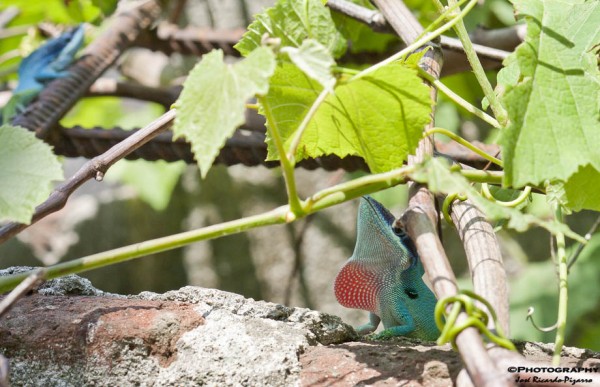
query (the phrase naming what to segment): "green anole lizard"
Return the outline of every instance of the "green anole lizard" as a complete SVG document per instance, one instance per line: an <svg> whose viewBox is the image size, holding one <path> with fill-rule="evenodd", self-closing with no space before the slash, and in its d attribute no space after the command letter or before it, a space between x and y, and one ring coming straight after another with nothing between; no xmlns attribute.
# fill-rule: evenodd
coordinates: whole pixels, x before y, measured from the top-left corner
<svg viewBox="0 0 600 387"><path fill-rule="evenodd" d="M334 290L338 302L346 307L366 310L370 312L370 322L355 329L360 335L374 332L382 320L385 329L374 338L382 338L396 336L404 336L434 341L440 334L434 320L435 296L423 280L424 270L413 243L403 230L394 227L394 216L378 202L370 197L366 196L361 199L357 222L357 240L353 254L342 268L335 279Z"/></svg>

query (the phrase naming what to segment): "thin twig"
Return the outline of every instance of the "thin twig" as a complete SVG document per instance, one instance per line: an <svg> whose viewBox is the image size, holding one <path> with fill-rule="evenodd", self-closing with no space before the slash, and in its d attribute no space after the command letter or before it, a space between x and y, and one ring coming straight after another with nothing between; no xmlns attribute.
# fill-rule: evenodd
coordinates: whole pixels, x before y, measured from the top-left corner
<svg viewBox="0 0 600 387"><path fill-rule="evenodd" d="M32 289L44 281L46 273L46 269L37 269L32 273L16 287L6 296L0 301L0 318L2 318L14 305L17 301L25 295Z"/></svg>
<svg viewBox="0 0 600 387"><path fill-rule="evenodd" d="M173 86L168 88L162 87L151 87L138 84L131 82L120 82L111 78L98 78L92 85L85 95L89 97L113 96L125 98L132 98L145 101L154 102L160 104L168 110L178 97L182 89L182 86Z"/></svg>
<svg viewBox="0 0 600 387"><path fill-rule="evenodd" d="M167 112L157 119L110 149L101 155L90 160L81 167L71 178L60 185L52 192L48 199L37 207L32 219L31 225L48 215L62 209L73 192L85 182L94 178L97 180L102 180L105 173L112 165L149 141L156 136L170 127L175 117L175 111L174 109ZM4 242L29 226L21 223L11 222L0 228L0 244Z"/></svg>
<svg viewBox="0 0 600 387"><path fill-rule="evenodd" d="M16 6L10 6L4 10L0 13L0 28L3 28L9 23L16 17L20 14L20 9Z"/></svg>
<svg viewBox="0 0 600 387"><path fill-rule="evenodd" d="M434 79L421 69L419 72L421 76L428 80L431 83L440 91L457 104L495 128L500 129L502 128L496 119L490 116L486 113L468 102L452 90L446 86L440 81L436 79Z"/></svg>
<svg viewBox="0 0 600 387"><path fill-rule="evenodd" d="M566 333L568 298L568 268L566 252L565 235L561 232L555 233L556 249L557 265L559 276L559 286L558 309L556 325L556 332L554 350L552 364L556 366L560 365L561 355ZM555 204L555 217L558 222L562 223L564 222L562 210L560 204Z"/></svg>
<svg viewBox="0 0 600 387"><path fill-rule="evenodd" d="M494 91L481 63L476 53L467 31L464 23L461 18L454 26L454 29L458 36L462 44L465 49L465 53L476 77L489 103L490 107L494 114L496 119L502 126L506 126L507 122L507 114L505 109L500 102L498 97ZM448 5L452 6L456 4L457 0L448 0ZM443 8L438 11L442 12Z"/></svg>
<svg viewBox="0 0 600 387"><path fill-rule="evenodd" d="M22 26L17 26L4 29L0 29L0 39L5 39L11 37L27 34L28 30L33 26L29 25L20 25Z"/></svg>
<svg viewBox="0 0 600 387"><path fill-rule="evenodd" d="M510 53L510 52L504 50L473 43L473 47L478 55L479 56L489 59L491 59L502 62ZM445 36L441 36L441 46L444 48L464 53L464 48L461 43L458 39Z"/></svg>
<svg viewBox="0 0 600 387"><path fill-rule="evenodd" d="M576 249L571 256L568 261L568 270L570 270L573 265L574 265L585 246L587 246L582 243L579 243ZM600 216L598 217L597 217L594 223L590 229L586 234L584 237L587 241L589 241L600 225Z"/></svg>
<svg viewBox="0 0 600 387"><path fill-rule="evenodd" d="M303 242L309 226L314 218L314 215L308 215L297 231L293 227L293 225L288 225L290 228L293 241L294 261L292 268L289 274L284 296L284 305L291 305L291 295L296 277L299 277L301 289L304 285L303 276ZM305 295L304 303L310 308L311 300Z"/></svg>

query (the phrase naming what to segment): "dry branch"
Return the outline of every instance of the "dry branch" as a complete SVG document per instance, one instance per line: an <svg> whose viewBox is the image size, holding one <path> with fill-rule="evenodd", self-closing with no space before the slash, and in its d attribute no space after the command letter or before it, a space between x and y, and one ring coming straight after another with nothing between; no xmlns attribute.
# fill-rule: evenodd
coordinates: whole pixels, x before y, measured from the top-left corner
<svg viewBox="0 0 600 387"><path fill-rule="evenodd" d="M14 305L19 299L27 294L31 290L38 285L44 281L45 273L46 273L45 269L37 269L16 287L6 296L0 301L0 318L2 318Z"/></svg>
<svg viewBox="0 0 600 387"><path fill-rule="evenodd" d="M92 179L102 180L105 173L112 165L146 143L155 136L169 128L173 121L175 116L175 110L170 110L144 128L138 131L113 147L101 155L90 160L81 167L71 178L60 185L52 192L48 199L37 207L32 219L31 224L33 224L44 217L63 208L71 194L85 182ZM0 228L0 244L6 241L30 225L12 222Z"/></svg>
<svg viewBox="0 0 600 387"><path fill-rule="evenodd" d="M509 336L509 312L508 291L506 274L498 241L491 225L485 218L484 214L468 201L458 201L453 202L451 216L465 248L475 292L487 300L495 310L501 330L505 335ZM492 318L488 328L494 328Z"/></svg>
<svg viewBox="0 0 600 387"><path fill-rule="evenodd" d="M455 295L457 290L456 280L440 240L435 230L435 225L440 217L435 207L433 194L424 187L414 183L410 183L409 203L408 208L402 218L402 222L409 235L414 242L436 296L440 299ZM476 386L495 387L501 387L514 385L507 374L497 369L488 354L478 330L474 328L467 328L457 335L456 344L471 379ZM409 38L421 35L422 28L411 13L401 2L389 0L373 0L393 29L409 44L413 41ZM433 50L429 50L422 59L422 67L435 78L439 78L442 65L441 49L434 45ZM426 138L420 142L415 156L409 158L409 165L422 162L428 157L434 156L433 142L430 138ZM469 319L465 312L461 312L456 322L460 324ZM437 95L435 87L431 87L432 100L436 100ZM426 129L431 129L434 125L433 120ZM407 29L414 29L411 33L403 32ZM405 22L412 18L412 23Z"/></svg>
<svg viewBox="0 0 600 387"><path fill-rule="evenodd" d="M61 135L55 128L58 122L88 89L93 82L102 74L135 39L140 31L150 26L160 14L160 7L156 1L147 0L137 5L124 5L114 17L110 28L106 29L104 33L87 47L80 58L69 69L69 73L66 77L58 79L49 84L39 95L37 101L28 106L27 109L13 119L13 123L34 131L38 137L45 139L51 143L58 142L52 137ZM36 208L31 224L63 207L72 193L87 180L94 178L101 180L105 171L113 164L148 141L154 136L167 128L172 122L175 112L171 111L114 147L85 164L73 177L55 189L48 199ZM28 226L28 225L13 222L0 227L0 243L4 242Z"/></svg>
<svg viewBox="0 0 600 387"><path fill-rule="evenodd" d="M156 88L130 82L120 82L114 79L108 78L99 78L94 82L86 93L86 97L95 97L114 96L124 98L129 98L158 103L168 110L172 104L176 101L182 90L182 86L162 87Z"/></svg>

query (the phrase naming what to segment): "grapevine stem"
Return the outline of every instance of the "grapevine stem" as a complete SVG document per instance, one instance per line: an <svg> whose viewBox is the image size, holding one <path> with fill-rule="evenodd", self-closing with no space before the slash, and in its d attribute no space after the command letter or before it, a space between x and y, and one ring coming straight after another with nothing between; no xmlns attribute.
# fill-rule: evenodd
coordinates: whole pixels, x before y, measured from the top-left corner
<svg viewBox="0 0 600 387"><path fill-rule="evenodd" d="M441 134L446 136L469 149L477 154L483 158L501 167L503 167L502 161L488 154L482 150L478 148L466 140L454 133L444 128L438 127L434 127L434 128L427 130L424 134L425 137L433 134Z"/></svg>
<svg viewBox="0 0 600 387"><path fill-rule="evenodd" d="M95 254L47 267L46 278L51 279L70 274L79 273L102 267L177 248L192 243L238 233L258 227L284 223L289 221L290 205L285 205L265 213L185 232L155 239ZM389 172L367 176L334 186L316 193L301 205L300 217L337 204L405 182L407 176L415 169L411 167L404 167ZM11 290L33 272L29 271L12 275L0 277L0 294Z"/></svg>
<svg viewBox="0 0 600 387"><path fill-rule="evenodd" d="M448 22L434 31L418 39L396 54L362 71L350 79L352 80L350 81L362 78L384 66L393 62L401 58L414 51L433 39L434 39L450 29L470 11L476 4L478 0L470 0L463 10Z"/></svg>
<svg viewBox="0 0 600 387"><path fill-rule="evenodd" d="M516 199L509 201L501 201L496 199L492 194L489 189L489 185L485 183L481 185L482 191L482 195L489 200L497 204L507 207L515 207L519 205L525 201L530 195L532 190L531 186L526 186L524 189Z"/></svg>
<svg viewBox="0 0 600 387"><path fill-rule="evenodd" d="M301 216L303 212L297 192L294 173L294 165L290 161L286 155L282 139L276 121L273 116L270 106L265 96L260 96L258 99L263 108L267 123L267 129L276 147L280 157L280 161L283 171L291 214L287 214L290 222L297 216Z"/></svg>
<svg viewBox="0 0 600 387"><path fill-rule="evenodd" d="M287 159L289 160L292 167L295 165L295 155L298 147L300 143L301 138L305 130L318 109L326 98L330 91L328 88L324 88L318 96L313 104L310 109L304 117L300 125L296 131L291 143L289 151L287 155Z"/></svg>
<svg viewBox="0 0 600 387"><path fill-rule="evenodd" d="M487 183L500 185L502 183L504 172L500 171L476 170L463 169L459 172L471 182L482 183Z"/></svg>
<svg viewBox="0 0 600 387"><path fill-rule="evenodd" d="M454 29L457 34L459 39L463 45L465 54L484 93L497 120L503 127L506 126L508 121L507 114L504 108L501 104L490 83L480 62L461 17L454 24ZM455 0L448 0L449 6L453 6L458 2ZM438 11L443 12L443 8Z"/></svg>
<svg viewBox="0 0 600 387"><path fill-rule="evenodd" d="M95 254L47 267L46 278L51 279L70 274L80 273L94 269L177 248L192 243L238 233L258 227L289 222L290 205L285 205L265 213L185 232L155 239ZM299 217L304 216L346 201L406 182L409 175L415 171L416 166L406 166L388 172L370 175L359 178L330 187L317 192L300 204L301 208ZM472 180L499 183L502 178L502 173L474 170L462 170L462 174ZM11 290L27 277L32 271L0 277L0 294Z"/></svg>
<svg viewBox="0 0 600 387"><path fill-rule="evenodd" d="M445 85L440 81L432 76L421 68L419 68L419 74L425 79L436 87L440 91L459 105L469 112L496 128L501 129L502 127L498 121L480 109L479 109L465 100Z"/></svg>
<svg viewBox="0 0 600 387"><path fill-rule="evenodd" d="M446 21L448 17L452 15L456 10L466 2L466 0L460 0L455 4L451 6L444 8L444 7L439 0L435 0L438 1L438 9L444 9L444 11L431 23L425 28L419 37L423 36L427 33L435 29L439 25Z"/></svg>
<svg viewBox="0 0 600 387"><path fill-rule="evenodd" d="M557 367L560 363L560 357L565 338L567 314L568 296L568 266L565 248L565 238L564 233L558 231L555 235L556 241L557 257L559 277L559 291L558 316L556 326L556 333L553 360L553 365ZM559 204L556 204L555 213L556 221L563 223L563 216L561 208Z"/></svg>

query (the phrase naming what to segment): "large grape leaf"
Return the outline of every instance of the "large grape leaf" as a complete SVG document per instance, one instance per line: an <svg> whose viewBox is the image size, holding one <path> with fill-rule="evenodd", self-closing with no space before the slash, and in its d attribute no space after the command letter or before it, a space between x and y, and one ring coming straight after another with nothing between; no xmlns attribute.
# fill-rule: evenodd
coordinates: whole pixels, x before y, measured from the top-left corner
<svg viewBox="0 0 600 387"><path fill-rule="evenodd" d="M582 166L589 164L595 172L600 171L600 127L598 101L600 89L600 78L592 47L600 42L600 1L530 0L516 0L515 5L518 15L526 20L528 29L526 39L507 60L508 67L499 76L500 88L504 88L503 101L509 114L510 124L502 133L500 139L505 167L505 183L517 187L529 184L540 184L548 180L566 181ZM600 207L600 202L596 202L596 208Z"/></svg>
<svg viewBox="0 0 600 387"><path fill-rule="evenodd" d="M582 209L588 209L600 211L600 172L590 165L586 165L578 170L564 185L564 189L567 203L567 206L573 210L578 211Z"/></svg>
<svg viewBox="0 0 600 387"><path fill-rule="evenodd" d="M341 82L334 90L334 94L329 94L315 114L304 132L296 154L296 159L334 154L340 157L355 155L363 157L373 173L386 171L399 167L415 149L422 136L423 127L430 121L431 101L428 88L418 76L415 68L399 63L392 63L363 78L348 82ZM274 116L276 125L284 140L286 149L289 149L294 133L322 89L318 83L310 79L293 65L282 63L277 69L272 79L267 99ZM269 160L277 159L278 155L274 145L269 141Z"/></svg>
<svg viewBox="0 0 600 387"><path fill-rule="evenodd" d="M26 224L30 223L35 207L48 197L52 188L52 181L63 179L63 174L60 162L47 144L36 138L34 134L23 128L4 124L0 129L0 188L0 221L14 221Z"/></svg>
<svg viewBox="0 0 600 387"><path fill-rule="evenodd" d="M178 109L173 128L175 137L184 136L191 142L191 147L204 178L222 147L238 126L244 123L245 102L257 94L266 94L269 87L269 79L273 73L275 66L275 57L271 50L261 47L249 54L247 58L232 65L224 64L223 59L223 53L220 49L203 56L202 60L191 72L184 85L184 89L174 106Z"/></svg>
<svg viewBox="0 0 600 387"><path fill-rule="evenodd" d="M451 171L447 161L439 158L435 158L427 161L423 164L418 166L417 170L411 174L411 178L418 182L426 183L431 192L447 194L463 194L492 221L503 220L507 220L507 227L522 232L533 226L537 226L542 227L554 234L561 232L569 237L585 243L585 241L581 236L574 232L565 224L556 221L541 219L531 214L525 214L514 208L502 206L487 199L480 195L467 179L457 172Z"/></svg>
<svg viewBox="0 0 600 387"><path fill-rule="evenodd" d="M248 26L248 30L240 41L234 46L244 57L262 44L263 35L267 34L271 37L281 39L281 47L299 47L305 39L314 39L326 47L336 59L345 53L347 47L347 43L343 36L338 32L332 19L330 10L324 5L322 0L278 0L274 7L269 8L262 13L255 16L255 21Z"/></svg>

